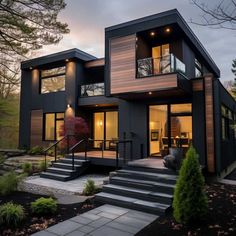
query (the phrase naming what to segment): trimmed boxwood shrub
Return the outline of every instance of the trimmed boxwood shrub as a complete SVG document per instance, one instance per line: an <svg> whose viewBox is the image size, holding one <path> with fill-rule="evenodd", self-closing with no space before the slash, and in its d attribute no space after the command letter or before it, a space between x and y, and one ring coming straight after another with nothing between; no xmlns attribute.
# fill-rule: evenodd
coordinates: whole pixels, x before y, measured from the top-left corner
<svg viewBox="0 0 236 236"><path fill-rule="evenodd" d="M174 211L173 213L175 218L177 222L185 224L195 223L193 222L198 221L206 214L207 210L207 198L204 189L204 178L201 171L198 158L198 155L196 151L193 147L190 147L186 154L186 158L184 160L182 164L177 182L174 193L173 207Z"/></svg>
<svg viewBox="0 0 236 236"><path fill-rule="evenodd" d="M6 203L0 206L0 224L1 226L16 227L24 220L25 216L24 210L23 206L16 204L14 204L11 202L7 203Z"/></svg>
<svg viewBox="0 0 236 236"><path fill-rule="evenodd" d="M55 213L57 210L57 201L50 197L51 198L46 198L42 197L31 203L31 209L34 214L41 215L49 215Z"/></svg>
<svg viewBox="0 0 236 236"><path fill-rule="evenodd" d="M97 193L98 190L96 186L95 187L95 182L93 180L89 179L88 179L86 183L83 191L83 195L87 196L94 195L96 193Z"/></svg>

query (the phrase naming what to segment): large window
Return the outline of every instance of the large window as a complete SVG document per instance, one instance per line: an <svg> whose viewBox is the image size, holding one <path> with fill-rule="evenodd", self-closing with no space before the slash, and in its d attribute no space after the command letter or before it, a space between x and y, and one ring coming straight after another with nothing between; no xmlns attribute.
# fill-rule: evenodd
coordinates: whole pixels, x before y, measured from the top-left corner
<svg viewBox="0 0 236 236"><path fill-rule="evenodd" d="M65 66L61 67L45 70L41 70L41 87L40 91L42 94L47 93L53 92L64 91L65 89Z"/></svg>
<svg viewBox="0 0 236 236"><path fill-rule="evenodd" d="M223 105L221 107L221 113L222 129L222 140L228 140L230 137L230 129L231 129L235 128L233 126L234 121L233 120L233 115L232 111Z"/></svg>
<svg viewBox="0 0 236 236"><path fill-rule="evenodd" d="M61 138L60 134L61 128L64 123L64 113L46 113L44 116L44 140L47 141L53 141L58 140Z"/></svg>

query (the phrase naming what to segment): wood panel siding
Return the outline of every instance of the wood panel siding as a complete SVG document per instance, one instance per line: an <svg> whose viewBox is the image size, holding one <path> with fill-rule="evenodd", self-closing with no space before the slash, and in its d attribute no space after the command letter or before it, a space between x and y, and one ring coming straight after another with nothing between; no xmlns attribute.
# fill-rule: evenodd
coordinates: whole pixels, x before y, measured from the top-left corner
<svg viewBox="0 0 236 236"><path fill-rule="evenodd" d="M43 114L42 110L32 110L31 113L31 134L30 138L31 142L31 147L39 145L40 146L42 146L42 142L43 124Z"/></svg>
<svg viewBox="0 0 236 236"><path fill-rule="evenodd" d="M100 67L105 65L105 59L104 58L100 58L100 59L93 60L91 61L85 62L85 68L87 68Z"/></svg>
<svg viewBox="0 0 236 236"><path fill-rule="evenodd" d="M110 82L111 94L116 94L132 92L141 92L158 90L162 90L170 88L177 88L177 74L169 74L149 77L137 79L136 76L136 36L134 33L133 35L123 36L125 37L114 38L110 39Z"/></svg>
<svg viewBox="0 0 236 236"><path fill-rule="evenodd" d="M199 80L193 80L192 83L192 90L195 91L203 91L203 80L201 79L197 79Z"/></svg>
<svg viewBox="0 0 236 236"><path fill-rule="evenodd" d="M214 117L213 98L213 78L211 75L207 75L204 79L205 89L205 110L206 130L206 145L207 161L208 172L213 173L215 172L215 158L214 147L215 143L214 138Z"/></svg>

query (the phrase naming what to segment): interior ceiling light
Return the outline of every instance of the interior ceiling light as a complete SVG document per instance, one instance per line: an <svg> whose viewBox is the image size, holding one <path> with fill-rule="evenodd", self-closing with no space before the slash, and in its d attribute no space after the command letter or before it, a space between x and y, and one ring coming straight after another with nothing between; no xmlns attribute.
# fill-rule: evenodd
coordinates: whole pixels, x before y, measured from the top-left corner
<svg viewBox="0 0 236 236"><path fill-rule="evenodd" d="M152 95L152 92L147 93L150 95Z"/></svg>
<svg viewBox="0 0 236 236"><path fill-rule="evenodd" d="M64 60L67 62L70 60L68 59Z"/></svg>

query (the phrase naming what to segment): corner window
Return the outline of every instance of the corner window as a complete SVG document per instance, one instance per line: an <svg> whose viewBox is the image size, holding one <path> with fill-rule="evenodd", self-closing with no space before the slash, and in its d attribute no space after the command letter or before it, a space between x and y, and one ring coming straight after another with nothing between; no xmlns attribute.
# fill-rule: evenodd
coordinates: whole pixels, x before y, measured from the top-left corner
<svg viewBox="0 0 236 236"><path fill-rule="evenodd" d="M41 84L40 93L42 94L54 92L63 91L65 90L65 66L61 67L45 70L41 70Z"/></svg>
<svg viewBox="0 0 236 236"><path fill-rule="evenodd" d="M61 138L60 133L61 127L64 123L64 113L45 113L44 116L44 140L47 141L53 141L58 140Z"/></svg>
<svg viewBox="0 0 236 236"><path fill-rule="evenodd" d="M203 72L202 65L195 57L195 77L199 77L203 76Z"/></svg>
<svg viewBox="0 0 236 236"><path fill-rule="evenodd" d="M222 127L221 125L222 131L222 140L228 140L230 137L230 129L234 128L233 125L234 121L233 123L233 115L232 111L223 105L221 107L221 117Z"/></svg>

